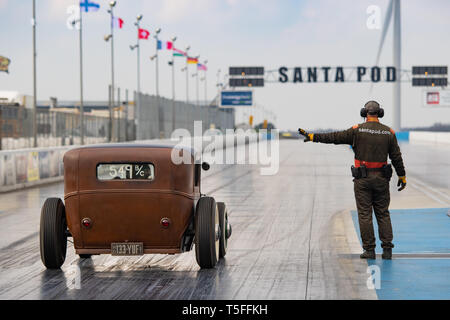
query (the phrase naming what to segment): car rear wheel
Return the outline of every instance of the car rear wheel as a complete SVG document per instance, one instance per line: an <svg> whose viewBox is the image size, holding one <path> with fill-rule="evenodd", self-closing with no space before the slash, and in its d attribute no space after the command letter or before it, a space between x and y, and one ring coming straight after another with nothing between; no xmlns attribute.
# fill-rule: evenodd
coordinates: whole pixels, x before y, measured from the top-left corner
<svg viewBox="0 0 450 320"><path fill-rule="evenodd" d="M229 229L227 209L225 203L221 202L217 202L218 209L219 213L219 218L220 236L219 253L219 257L222 258L226 255L227 249L227 244L229 235L228 234L228 229Z"/></svg>
<svg viewBox="0 0 450 320"><path fill-rule="evenodd" d="M195 238L196 258L198 265L202 268L213 268L219 259L220 243L220 236L219 213L217 205L213 197L201 197L198 202L196 213Z"/></svg>
<svg viewBox="0 0 450 320"><path fill-rule="evenodd" d="M57 269L61 267L65 260L67 248L67 228L65 211L65 207L61 199L57 198L47 198L41 210L40 231L40 249L41 259L44 265L49 269Z"/></svg>

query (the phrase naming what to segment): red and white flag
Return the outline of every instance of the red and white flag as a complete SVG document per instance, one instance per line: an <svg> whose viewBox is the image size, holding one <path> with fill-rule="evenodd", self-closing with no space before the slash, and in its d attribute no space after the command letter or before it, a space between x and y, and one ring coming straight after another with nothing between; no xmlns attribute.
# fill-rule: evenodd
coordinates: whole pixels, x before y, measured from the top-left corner
<svg viewBox="0 0 450 320"><path fill-rule="evenodd" d="M138 31L138 38L141 39L147 40L150 35L150 32L147 30L139 28Z"/></svg>

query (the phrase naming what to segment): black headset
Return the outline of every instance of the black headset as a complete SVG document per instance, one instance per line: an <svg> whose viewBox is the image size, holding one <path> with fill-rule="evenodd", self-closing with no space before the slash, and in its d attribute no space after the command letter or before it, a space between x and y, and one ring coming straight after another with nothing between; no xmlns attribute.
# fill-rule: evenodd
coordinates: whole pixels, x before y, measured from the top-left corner
<svg viewBox="0 0 450 320"><path fill-rule="evenodd" d="M380 107L379 103L375 101L370 101L366 103L362 109L361 107L360 113L361 117L366 118L368 114L371 115L376 115L379 117L377 118L382 118L384 115L384 109ZM367 107L370 102L372 106L370 106L370 108ZM371 109L373 110L368 110Z"/></svg>

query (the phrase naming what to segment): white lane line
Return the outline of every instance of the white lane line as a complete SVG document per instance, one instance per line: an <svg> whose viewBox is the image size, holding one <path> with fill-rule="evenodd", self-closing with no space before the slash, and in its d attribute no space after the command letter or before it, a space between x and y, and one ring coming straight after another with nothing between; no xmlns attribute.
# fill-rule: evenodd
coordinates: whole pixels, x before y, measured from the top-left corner
<svg viewBox="0 0 450 320"><path fill-rule="evenodd" d="M449 206L449 203L445 201L442 200L431 193L422 187L417 186L413 183L409 186L423 193L430 198L441 204L445 206Z"/></svg>
<svg viewBox="0 0 450 320"><path fill-rule="evenodd" d="M424 182L414 178L414 182L425 187L426 187L432 191L447 199L448 200L450 200L450 195L446 194L439 190L433 187L428 184L424 183Z"/></svg>

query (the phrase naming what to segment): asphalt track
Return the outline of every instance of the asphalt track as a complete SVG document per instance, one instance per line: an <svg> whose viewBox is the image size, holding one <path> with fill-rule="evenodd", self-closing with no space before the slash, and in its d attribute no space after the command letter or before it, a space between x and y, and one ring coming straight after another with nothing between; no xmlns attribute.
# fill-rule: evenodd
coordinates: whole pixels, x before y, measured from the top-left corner
<svg viewBox="0 0 450 320"><path fill-rule="evenodd" d="M146 255L139 257L114 257L106 255L95 256L91 259L79 259L69 243L66 261L61 270L46 270L40 260L38 235L40 208L47 197L63 196L63 184L59 183L7 193L0 195L0 299L376 299L382 296L367 288L367 262L359 260L357 253L361 251L350 213L354 208L353 185L349 169L353 154L348 147L304 143L297 140L282 140L280 144L280 169L275 176L261 176L259 165L215 165L203 176L202 191L227 204L233 231L226 257L212 270L200 270L196 263L194 251L178 255ZM399 194L391 180L392 208L444 208L450 206L450 147L435 145L406 145L402 146L408 176L408 188ZM444 250L443 257L447 260L449 251ZM443 288L450 292L450 287Z"/></svg>

